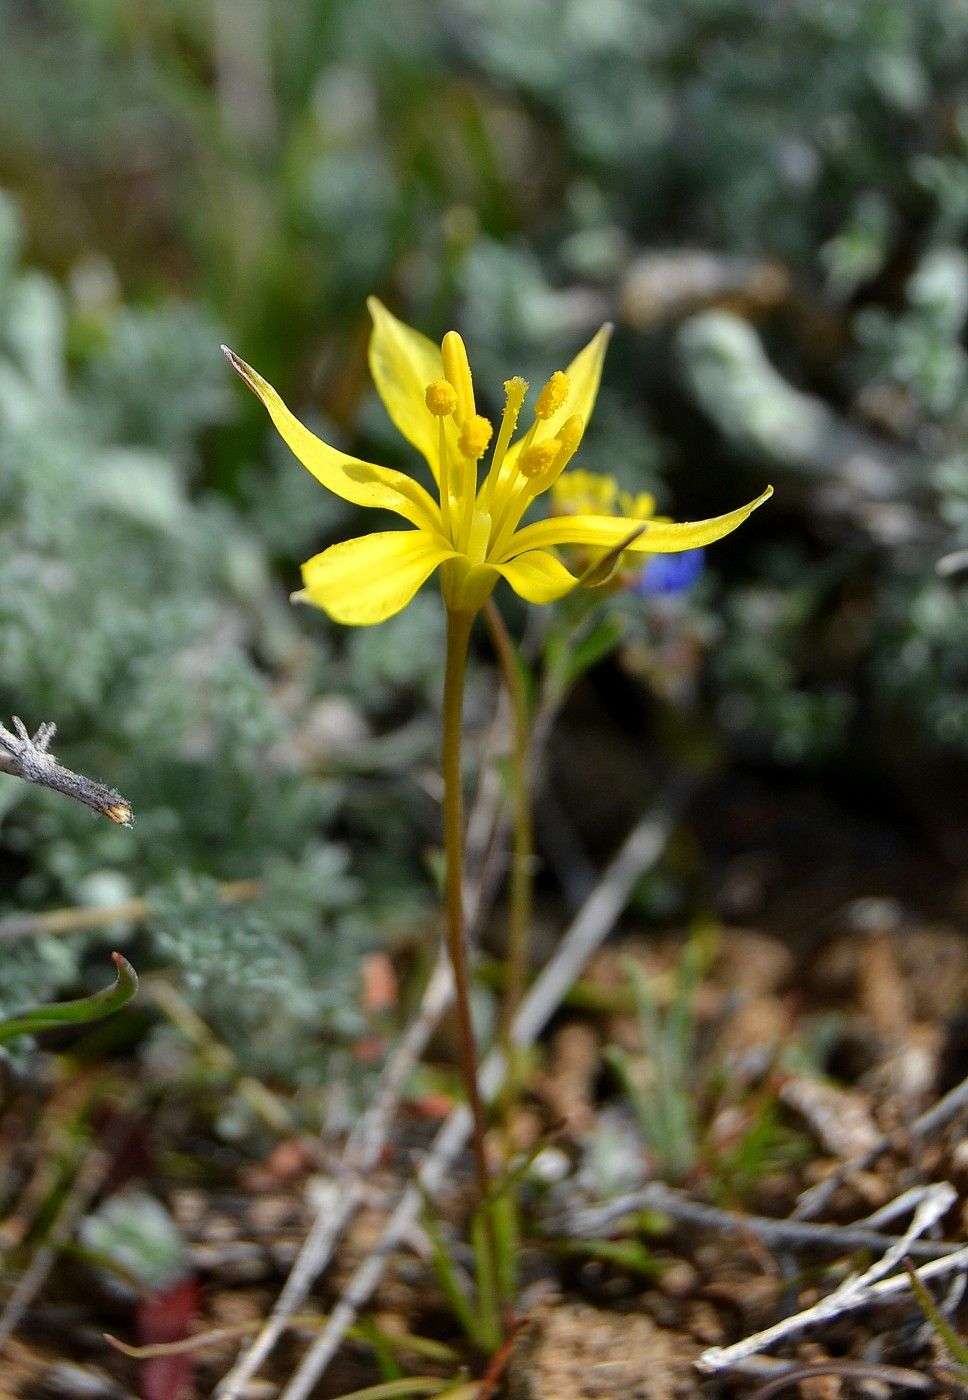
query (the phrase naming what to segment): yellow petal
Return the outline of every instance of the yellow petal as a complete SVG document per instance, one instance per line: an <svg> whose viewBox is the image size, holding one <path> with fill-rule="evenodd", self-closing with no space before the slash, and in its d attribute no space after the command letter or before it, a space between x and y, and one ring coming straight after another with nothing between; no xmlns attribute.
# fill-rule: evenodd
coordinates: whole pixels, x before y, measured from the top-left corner
<svg viewBox="0 0 968 1400"><path fill-rule="evenodd" d="M439 544L435 538L421 530L379 532L337 543L302 565L304 589L293 598L312 603L327 612L335 621L349 625L370 625L379 623L402 610L437 566L454 555L454 551Z"/></svg>
<svg viewBox="0 0 968 1400"><path fill-rule="evenodd" d="M352 457L329 446L306 428L290 411L273 387L231 350L224 346L223 351L234 369L265 406L276 428L293 453L324 487L346 500L361 506L392 510L419 528L440 529L439 509L425 489L403 473Z"/></svg>
<svg viewBox="0 0 968 1400"><path fill-rule="evenodd" d="M552 553L542 550L531 550L505 563L496 566L498 570L522 598L531 603L540 604L549 603L563 596L577 585L577 580L561 562Z"/></svg>
<svg viewBox="0 0 968 1400"><path fill-rule="evenodd" d="M367 303L374 323L369 345L369 363L374 383L392 421L404 437L423 454L437 477L438 438L439 424L426 406L425 393L428 386L444 378L442 353L438 345L394 316L376 297L370 297ZM444 425L452 446L456 443L456 426L448 420Z"/></svg>
<svg viewBox="0 0 968 1400"><path fill-rule="evenodd" d="M711 543L730 533L745 521L752 512L773 494L773 487L768 487L758 498L744 506L721 516L701 521L681 523L587 515L553 517L527 525L511 537L505 557L515 557L521 551L573 544L609 548L621 545L632 552L653 553L673 553L697 548ZM637 523L645 526L642 534L628 544L628 538Z"/></svg>
<svg viewBox="0 0 968 1400"><path fill-rule="evenodd" d="M547 422L547 432L557 433L567 419L574 414L578 414L586 426L591 416L597 399L604 359L613 328L611 323L605 323L589 343L581 350L567 368L566 372L570 385L570 391L566 402Z"/></svg>

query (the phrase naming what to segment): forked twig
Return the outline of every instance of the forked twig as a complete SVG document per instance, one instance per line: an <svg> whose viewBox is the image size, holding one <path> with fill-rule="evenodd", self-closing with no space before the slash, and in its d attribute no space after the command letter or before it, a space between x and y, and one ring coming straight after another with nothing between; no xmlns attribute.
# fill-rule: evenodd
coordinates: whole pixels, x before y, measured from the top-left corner
<svg viewBox="0 0 968 1400"><path fill-rule="evenodd" d="M48 749L57 730L53 722L42 723L32 737L20 717L13 716L13 732L0 723L0 771L73 798L120 825L132 826L133 812L130 804L118 792L60 765Z"/></svg>
<svg viewBox="0 0 968 1400"><path fill-rule="evenodd" d="M639 821L566 932L554 956L525 997L512 1028L511 1038L516 1045L528 1046L547 1023L588 960L618 919L638 878L658 860L667 843L676 815L686 795L682 784L660 810ZM279 1400L306 1400L338 1349L345 1333L380 1281L390 1255L419 1217L425 1197L436 1195L453 1161L467 1141L471 1117L464 1106L454 1109L440 1129L414 1182L405 1189L373 1252L358 1267L323 1330L314 1340ZM483 1094L490 1099L498 1091L506 1068L500 1051L492 1051L486 1058L479 1074Z"/></svg>
<svg viewBox="0 0 968 1400"><path fill-rule="evenodd" d="M696 1363L700 1369L710 1373L725 1370L772 1345L813 1325L910 1289L910 1281L906 1273L893 1273L911 1251L912 1243L939 1221L958 1197L947 1181L914 1188L868 1217L867 1225L877 1225L899 1213L915 1209L909 1228L862 1274L849 1276L832 1292L810 1307L727 1347L712 1347L703 1352ZM968 1248L962 1248L918 1268L917 1278L926 1279L968 1267Z"/></svg>

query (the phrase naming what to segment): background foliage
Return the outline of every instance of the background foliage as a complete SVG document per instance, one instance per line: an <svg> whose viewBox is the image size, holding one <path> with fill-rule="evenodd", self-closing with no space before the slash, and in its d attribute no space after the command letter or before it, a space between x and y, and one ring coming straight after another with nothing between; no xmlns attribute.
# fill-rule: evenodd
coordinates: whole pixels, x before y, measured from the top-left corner
<svg viewBox="0 0 968 1400"><path fill-rule="evenodd" d="M555 367L606 316L618 322L600 407L582 457L684 518L728 508L774 479L776 500L711 556L708 576L675 615L686 649L665 656L669 615L620 603L621 625L656 649L665 669L633 667L657 744L664 710L683 703L683 679L726 760L872 786L902 782L914 822L942 812L968 748L968 629L961 572L938 563L968 545L968 457L965 449L968 181L968 15L956 0L675 0L454 0L448 4L346 0L0 0L0 309L0 713L58 720L63 759L120 787L139 813L131 835L4 779L0 841L9 910L151 895L148 960L175 969L203 1012L245 1057L287 1075L362 1027L355 994L359 950L421 925L428 887L420 846L435 833L435 806L415 777L434 754L440 623L433 597L379 632L344 635L285 603L301 559L352 524L271 439L259 411L230 382L217 347L226 338L338 441L406 465L366 378L364 298L371 290L432 335L455 322L467 333L481 386ZM73 981L91 936L5 947L2 1005L11 1008ZM219 903L217 880L261 879L265 893L245 906Z"/></svg>

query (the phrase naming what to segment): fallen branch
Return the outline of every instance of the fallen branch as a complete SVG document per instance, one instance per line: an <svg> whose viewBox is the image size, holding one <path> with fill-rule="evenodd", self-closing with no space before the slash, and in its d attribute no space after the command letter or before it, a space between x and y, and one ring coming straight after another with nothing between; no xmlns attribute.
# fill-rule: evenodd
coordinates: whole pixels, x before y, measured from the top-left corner
<svg viewBox="0 0 968 1400"><path fill-rule="evenodd" d="M621 1218L641 1211L655 1211L702 1230L754 1237L770 1247L816 1249L841 1253L864 1249L886 1251L901 1242L902 1237L884 1234L862 1223L853 1225L816 1224L799 1220L786 1220L729 1212L691 1200L685 1193L655 1181L640 1190L602 1205L588 1207L547 1222L547 1229L575 1237L594 1238L602 1236ZM956 1251L961 1247L957 1242L913 1242L908 1244L908 1252L914 1257L933 1258Z"/></svg>
<svg viewBox="0 0 968 1400"><path fill-rule="evenodd" d="M767 1400L784 1390L803 1381L818 1377L832 1376L844 1379L869 1380L921 1392L934 1392L938 1387L934 1380L910 1369L872 1362L832 1360L804 1366L794 1366L756 1390L749 1400Z"/></svg>
<svg viewBox="0 0 968 1400"><path fill-rule="evenodd" d="M142 896L113 904L90 906L72 906L41 912L8 915L0 919L0 944L21 939L79 932L102 928L113 923L137 923L147 919L151 911L150 901ZM217 887L218 900L224 904L236 904L259 898L262 893L262 883L256 880L239 880L220 883Z"/></svg>
<svg viewBox="0 0 968 1400"><path fill-rule="evenodd" d="M910 1289L912 1284L906 1273L892 1274L910 1253L914 1242L941 1219L958 1197L947 1181L914 1188L868 1217L867 1224L877 1224L913 1207L915 1211L909 1228L862 1274L849 1276L832 1292L807 1309L790 1316L728 1347L712 1347L702 1353L695 1364L700 1369L709 1373L725 1370L776 1343L815 1325ZM961 1249L926 1264L917 1270L917 1277L923 1280L968 1267L968 1248Z"/></svg>
<svg viewBox="0 0 968 1400"><path fill-rule="evenodd" d="M678 790L662 810L639 821L566 932L554 956L527 994L512 1027L511 1040L517 1046L529 1046L560 1004L566 992L618 919L638 878L660 858L685 795ZM345 1334L380 1281L391 1254L419 1218L425 1199L436 1195L452 1163L466 1143L470 1129L470 1116L464 1105L454 1109L438 1133L415 1181L406 1188L374 1249L357 1268L327 1324L311 1346L279 1400L306 1400L336 1353ZM497 1050L487 1055L480 1072L481 1089L486 1098L492 1098L501 1085L505 1069L504 1056Z"/></svg>
<svg viewBox="0 0 968 1400"><path fill-rule="evenodd" d="M15 715L12 720L14 733L0 723L0 771L75 799L119 825L130 827L133 823L133 811L130 804L118 792L60 765L49 751L49 746L56 732L56 725L51 722L42 723L31 737L21 719Z"/></svg>

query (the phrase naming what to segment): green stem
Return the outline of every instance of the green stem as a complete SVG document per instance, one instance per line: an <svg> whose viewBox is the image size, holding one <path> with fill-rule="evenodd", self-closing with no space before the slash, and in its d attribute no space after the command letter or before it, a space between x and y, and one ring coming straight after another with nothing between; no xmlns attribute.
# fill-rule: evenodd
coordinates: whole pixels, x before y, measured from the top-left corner
<svg viewBox="0 0 968 1400"><path fill-rule="evenodd" d="M506 960L507 970L502 1009L502 1035L509 1066L513 1063L510 1036L512 1024L523 995L528 963L528 944L532 905L533 821L530 785L530 733L529 712L523 677L513 643L498 609L491 599L485 605L485 616L512 710L513 738L511 760L511 786L513 841L508 913Z"/></svg>
<svg viewBox="0 0 968 1400"><path fill-rule="evenodd" d="M453 612L448 609L441 762L444 787L443 813L445 866L446 935L454 979L461 1070L472 1117L472 1138L479 1192L483 1201L490 1186L485 1144L486 1123L478 1085L476 1045L471 1014L467 955L464 928L463 889L463 816L461 768L462 709L469 640L475 613Z"/></svg>

